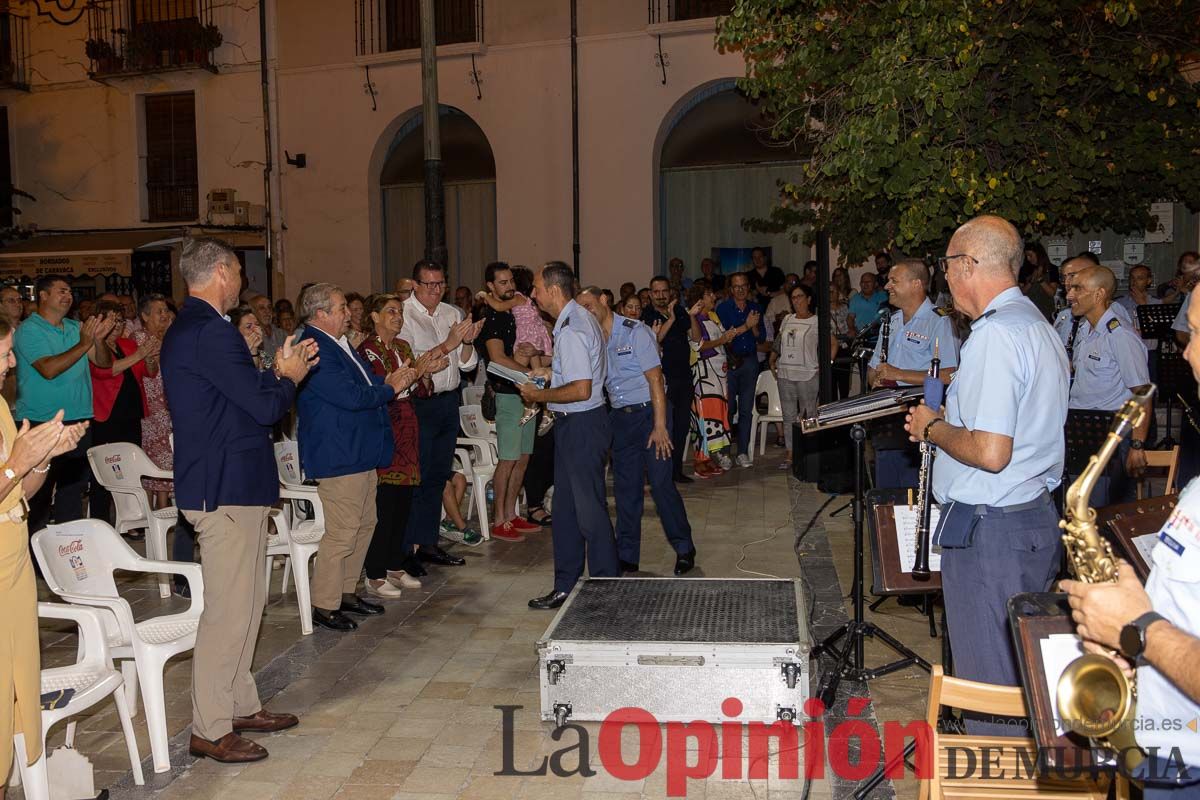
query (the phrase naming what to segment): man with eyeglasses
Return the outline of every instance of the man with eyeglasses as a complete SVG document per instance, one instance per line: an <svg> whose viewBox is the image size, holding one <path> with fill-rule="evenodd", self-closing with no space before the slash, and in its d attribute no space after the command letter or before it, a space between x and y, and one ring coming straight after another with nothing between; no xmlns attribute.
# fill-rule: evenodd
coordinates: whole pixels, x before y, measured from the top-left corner
<svg viewBox="0 0 1200 800"><path fill-rule="evenodd" d="M943 382L948 382L958 364L958 341L949 311L934 306L928 297L929 272L920 259L903 259L890 270L886 288L890 304L898 309L890 315L887 362L882 361L882 336L876 343L874 353L869 362L868 381L871 387L921 384L928 372L936 344ZM919 475L919 453L895 425L889 427L885 422L872 428L872 440L876 453L876 489L916 487Z"/></svg>
<svg viewBox="0 0 1200 800"><path fill-rule="evenodd" d="M445 566L465 565L463 558L449 554L437 544L443 488L452 475L452 463L459 426L459 394L460 372L474 370L478 359L473 343L484 322L473 323L457 308L441 301L446 285L444 268L435 262L423 260L413 267L413 293L404 303L404 324L400 334L418 358L430 350L436 350L451 361L444 369L432 375L433 392L430 396L413 400L419 423L419 453L421 484L416 488L407 526L406 541L418 545L415 560ZM411 562L404 571L417 577L427 574L419 563Z"/></svg>
<svg viewBox="0 0 1200 800"><path fill-rule="evenodd" d="M939 449L932 468L932 489L942 515L933 541L941 547L941 574L955 676L991 684L1019 685L1019 677L1007 617L1007 602L1014 593L1049 591L1058 572L1062 554L1057 512L1050 494L1061 482L1065 452L1063 434L1068 396L1066 355L1059 339L1033 303L1018 289L1017 275L1025 254L1020 234L1009 222L991 215L970 220L955 232L941 261L957 308L974 320L943 407L937 414L924 404L911 407L905 425L913 441L929 441ZM1022 729L984 719L967 718L967 731L974 735L1014 735Z"/></svg>

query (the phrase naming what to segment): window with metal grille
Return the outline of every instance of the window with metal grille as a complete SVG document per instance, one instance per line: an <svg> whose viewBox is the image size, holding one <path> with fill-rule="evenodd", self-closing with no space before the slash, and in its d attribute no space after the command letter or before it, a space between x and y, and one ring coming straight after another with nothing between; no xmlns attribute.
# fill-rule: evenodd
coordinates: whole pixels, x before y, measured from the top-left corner
<svg viewBox="0 0 1200 800"><path fill-rule="evenodd" d="M149 95L145 97L146 182L148 221L190 221L199 217L194 93L183 93Z"/></svg>
<svg viewBox="0 0 1200 800"><path fill-rule="evenodd" d="M392 51L415 50L421 47L420 0L359 0L356 4L356 34L358 55L366 55ZM447 45L482 41L482 0L434 0L436 45Z"/></svg>
<svg viewBox="0 0 1200 800"><path fill-rule="evenodd" d="M732 12L733 0L650 0L650 23L657 23L701 19L728 15Z"/></svg>

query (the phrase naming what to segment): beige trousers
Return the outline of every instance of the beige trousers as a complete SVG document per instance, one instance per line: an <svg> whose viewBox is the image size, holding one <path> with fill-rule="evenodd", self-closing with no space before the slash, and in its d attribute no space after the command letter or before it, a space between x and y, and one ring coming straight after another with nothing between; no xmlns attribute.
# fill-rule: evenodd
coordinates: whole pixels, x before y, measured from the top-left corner
<svg viewBox="0 0 1200 800"><path fill-rule="evenodd" d="M312 606L317 609L332 611L340 607L343 594L355 593L377 520L376 499L378 479L375 470L332 478L322 478L318 484L318 494L324 510L325 529L316 558L311 584Z"/></svg>
<svg viewBox="0 0 1200 800"><path fill-rule="evenodd" d="M253 716L262 708L252 672L252 661L266 599L265 566L268 508L259 506L223 506L212 512L184 511L185 518L195 527L202 557L201 566L204 585L204 607L199 624L193 658L193 733L212 742L232 732L232 717Z"/></svg>

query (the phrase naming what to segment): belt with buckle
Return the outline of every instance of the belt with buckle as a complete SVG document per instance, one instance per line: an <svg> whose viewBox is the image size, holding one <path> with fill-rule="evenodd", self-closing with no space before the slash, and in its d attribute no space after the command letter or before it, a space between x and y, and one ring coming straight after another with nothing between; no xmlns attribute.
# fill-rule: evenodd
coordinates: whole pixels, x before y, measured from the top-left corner
<svg viewBox="0 0 1200 800"><path fill-rule="evenodd" d="M0 512L0 521L5 521L17 524L27 521L29 517L29 506L26 498L22 496L18 505L6 512Z"/></svg>
<svg viewBox="0 0 1200 800"><path fill-rule="evenodd" d="M646 401L646 402L619 407L612 410L625 413L633 413L652 406L652 401Z"/></svg>

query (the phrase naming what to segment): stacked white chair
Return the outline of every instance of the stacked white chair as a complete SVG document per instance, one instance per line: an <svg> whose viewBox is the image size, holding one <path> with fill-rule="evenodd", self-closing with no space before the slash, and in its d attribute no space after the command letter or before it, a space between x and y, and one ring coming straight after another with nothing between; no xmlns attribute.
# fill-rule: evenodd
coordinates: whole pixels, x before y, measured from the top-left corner
<svg viewBox="0 0 1200 800"><path fill-rule="evenodd" d="M481 407L477 405L464 405L459 408L461 429L464 435L457 439L456 457L461 466L460 471L468 480L467 519L478 514L483 539L490 539L490 530L486 489L495 472L498 460L498 450L494 423L487 421L483 416Z"/></svg>
<svg viewBox="0 0 1200 800"><path fill-rule="evenodd" d="M112 494L116 513L116 528L119 534L145 527L147 557L152 560L167 560L167 533L176 524L178 511L174 505L154 511L142 483L142 478L173 480L173 472L158 469L141 448L131 443L116 443L89 448L87 455L92 471L97 481ZM172 595L166 575L160 575L158 581L160 597L167 598Z"/></svg>
<svg viewBox="0 0 1200 800"><path fill-rule="evenodd" d="M759 374L756 383L754 408L752 417L751 438L751 447L753 447L753 439L756 434L759 441L759 455L765 454L767 434L769 424L783 421L778 385L774 374L769 370L765 370ZM757 403L757 396L766 393L768 401L768 409L766 414L759 414Z"/></svg>
<svg viewBox="0 0 1200 800"><path fill-rule="evenodd" d="M275 454L280 487L280 495L285 504L283 511L272 511L271 516L276 531L268 537L267 568L268 587L272 560L279 555L286 558L281 590L286 595L290 575L294 575L302 634L311 635L313 631L309 563L318 550L325 530L323 507L315 486L304 485L300 465L297 443L293 441L275 443ZM310 503L313 510L313 519L308 519L298 511L298 501Z"/></svg>
<svg viewBox="0 0 1200 800"><path fill-rule="evenodd" d="M59 597L70 604L107 609L102 615L107 642L112 657L122 661L121 668L131 714L136 715L139 680L156 773L170 770L163 674L168 659L194 648L198 624L203 610L204 587L199 564L153 560L140 557L107 523L90 518L46 527L31 538L34 553L48 587ZM113 573L117 570L132 572L178 574L187 578L192 600L185 611L135 622L129 602L118 594Z"/></svg>
<svg viewBox="0 0 1200 800"><path fill-rule="evenodd" d="M471 385L463 388L462 399L463 405L481 405L485 389L484 385Z"/></svg>
<svg viewBox="0 0 1200 800"><path fill-rule="evenodd" d="M112 666L104 623L105 611L62 604L38 603L39 619L69 620L77 624L79 640L77 661L70 665L41 670L40 690L43 694L71 689L75 691L68 702L57 707L41 710L41 758L27 767L28 748L22 733L14 736L14 776L23 783L25 800L51 800L45 746L48 731L61 721L82 713L111 695L116 705L130 759L131 768L136 785L144 785L144 779L128 701L124 692L122 675ZM68 722L65 745L71 748L74 744L76 723Z"/></svg>

